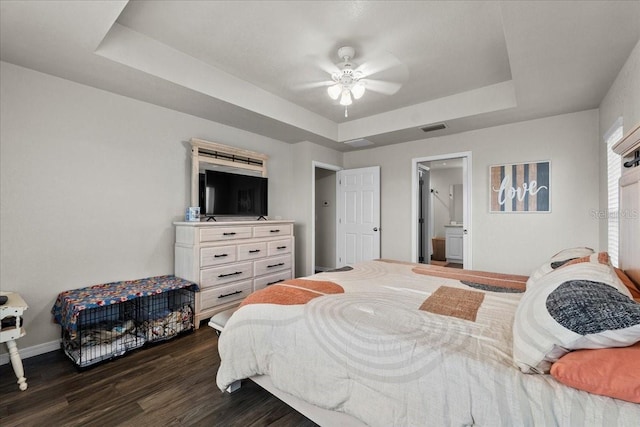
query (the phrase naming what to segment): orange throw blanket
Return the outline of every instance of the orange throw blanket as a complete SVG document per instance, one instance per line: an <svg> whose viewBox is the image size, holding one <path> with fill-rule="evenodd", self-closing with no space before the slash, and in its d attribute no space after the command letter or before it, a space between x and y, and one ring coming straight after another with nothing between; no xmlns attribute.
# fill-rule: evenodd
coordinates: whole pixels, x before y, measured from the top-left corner
<svg viewBox="0 0 640 427"><path fill-rule="evenodd" d="M256 291L243 300L239 307L250 304L270 304L289 305L304 304L315 298L329 294L333 294L344 293L344 289L337 284L329 281L319 281L303 279L291 279L270 286L266 288Z"/></svg>

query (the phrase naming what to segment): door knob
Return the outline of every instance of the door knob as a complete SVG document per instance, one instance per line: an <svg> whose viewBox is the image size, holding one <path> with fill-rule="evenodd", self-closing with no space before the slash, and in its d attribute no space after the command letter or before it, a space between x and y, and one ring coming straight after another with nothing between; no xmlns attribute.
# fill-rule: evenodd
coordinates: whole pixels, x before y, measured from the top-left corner
<svg viewBox="0 0 640 427"><path fill-rule="evenodd" d="M379 231L378 230L378 227L374 227L373 230L375 232Z"/></svg>

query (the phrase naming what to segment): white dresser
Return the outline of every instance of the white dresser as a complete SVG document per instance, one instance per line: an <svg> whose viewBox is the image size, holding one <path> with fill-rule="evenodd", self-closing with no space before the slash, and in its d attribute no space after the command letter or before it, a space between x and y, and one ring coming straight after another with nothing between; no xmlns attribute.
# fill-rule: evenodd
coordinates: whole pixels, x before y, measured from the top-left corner
<svg viewBox="0 0 640 427"><path fill-rule="evenodd" d="M175 254L175 275L198 284L201 290L196 293L195 324L197 329L201 320L207 319L217 313L238 305L242 299L254 291L284 280L294 277L295 244L293 232L293 220L278 221L191 222L174 222L176 229Z"/></svg>

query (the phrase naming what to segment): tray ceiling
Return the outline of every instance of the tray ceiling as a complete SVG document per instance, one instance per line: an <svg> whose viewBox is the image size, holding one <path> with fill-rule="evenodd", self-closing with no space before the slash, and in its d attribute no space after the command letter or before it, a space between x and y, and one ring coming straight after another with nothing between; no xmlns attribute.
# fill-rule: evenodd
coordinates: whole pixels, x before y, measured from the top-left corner
<svg viewBox="0 0 640 427"><path fill-rule="evenodd" d="M306 140L344 151L353 149L343 142L362 138L383 145L597 107L640 37L640 2L610 1L538 2L339 1L134 1L0 2L0 59L57 76L292 143ZM326 87L312 84L328 80L330 66L340 61L335 51L345 45L356 47L355 63L378 64L391 57L402 65L402 73L393 68L374 74L374 79L403 82L396 94L385 95L369 90L349 108L349 118L344 118L344 108L326 95ZM426 135L419 128L443 120L448 128Z"/></svg>

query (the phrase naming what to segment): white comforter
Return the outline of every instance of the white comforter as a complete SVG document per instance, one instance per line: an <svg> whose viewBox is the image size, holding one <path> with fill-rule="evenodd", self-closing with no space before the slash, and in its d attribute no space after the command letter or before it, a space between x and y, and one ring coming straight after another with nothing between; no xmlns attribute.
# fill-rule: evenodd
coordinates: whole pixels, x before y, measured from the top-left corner
<svg viewBox="0 0 640 427"><path fill-rule="evenodd" d="M308 279L332 281L342 286L346 293L318 297L303 305L252 304L242 307L229 320L219 340L219 350L222 362L217 375L217 385L223 390L234 381L262 374L268 374L276 387L320 407L345 412L372 426L453 426L460 425L499 426L640 426L640 405L587 393L564 386L548 375L525 375L515 367L512 360L512 326L514 313L521 294L486 291L475 321L418 310L423 301L441 286L480 291L455 280L416 274L408 264L372 261L355 265L353 271L317 274Z"/></svg>

